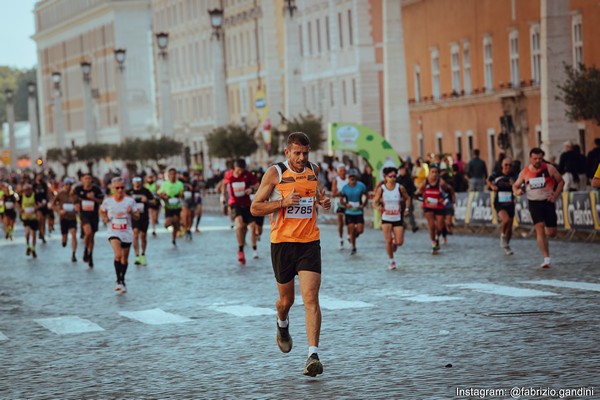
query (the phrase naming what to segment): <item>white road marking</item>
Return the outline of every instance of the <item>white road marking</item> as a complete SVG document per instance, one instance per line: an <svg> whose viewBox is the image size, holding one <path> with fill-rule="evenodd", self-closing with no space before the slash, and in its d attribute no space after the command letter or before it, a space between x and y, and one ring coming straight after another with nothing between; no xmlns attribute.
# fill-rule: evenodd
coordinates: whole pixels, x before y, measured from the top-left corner
<svg viewBox="0 0 600 400"><path fill-rule="evenodd" d="M551 292L520 288L500 285L485 283L466 283L464 284L450 284L444 285L450 287L456 287L464 289L469 289L483 293L514 297L535 297L554 296L558 294Z"/></svg>
<svg viewBox="0 0 600 400"><path fill-rule="evenodd" d="M549 286L565 288L575 289L600 292L600 284L596 283L581 282L573 281L549 280L541 280L537 281L524 281L521 283L526 283L533 284Z"/></svg>
<svg viewBox="0 0 600 400"><path fill-rule="evenodd" d="M47 329L59 335L67 334L91 332L100 331L104 331L104 329L98 325L88 320L80 318L76 316L65 316L53 318L37 319L34 321Z"/></svg>
<svg viewBox="0 0 600 400"><path fill-rule="evenodd" d="M9 339L9 338L0 332L0 341L5 341Z"/></svg>
<svg viewBox="0 0 600 400"><path fill-rule="evenodd" d="M176 323L182 323L191 321L191 319L175 314L169 313L157 308L158 309L154 309L139 311L123 311L118 313L125 317L136 320L143 323L151 325L156 325Z"/></svg>
<svg viewBox="0 0 600 400"><path fill-rule="evenodd" d="M463 297L447 296L435 295L421 294L408 297L404 297L402 299L417 302L434 302L449 301L460 300L464 299Z"/></svg>
<svg viewBox="0 0 600 400"><path fill-rule="evenodd" d="M380 289L370 292L371 295L381 297L387 297L385 298L394 297L403 297L414 296L418 295L418 293L412 290L398 289L393 288L395 289Z"/></svg>
<svg viewBox="0 0 600 400"><path fill-rule="evenodd" d="M273 309L261 307L255 307L247 305L214 305L208 307L208 309L219 312L231 314L240 317L246 317L268 315L275 315L276 311Z"/></svg>

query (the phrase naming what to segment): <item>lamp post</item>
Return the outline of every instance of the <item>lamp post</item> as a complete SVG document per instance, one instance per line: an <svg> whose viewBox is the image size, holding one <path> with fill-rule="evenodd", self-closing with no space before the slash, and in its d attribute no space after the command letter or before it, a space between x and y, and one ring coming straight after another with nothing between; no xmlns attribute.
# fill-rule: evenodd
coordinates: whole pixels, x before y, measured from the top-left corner
<svg viewBox="0 0 600 400"><path fill-rule="evenodd" d="M39 152L38 121L37 116L37 108L36 87L35 83L29 82L27 87L28 89L28 114L30 126L30 159L33 163L38 158Z"/></svg>
<svg viewBox="0 0 600 400"><path fill-rule="evenodd" d="M62 78L61 72L53 72L51 76L54 86L53 100L54 104L54 132L56 136L56 146L61 149L65 147L64 138L64 128L62 110L62 106L60 85Z"/></svg>
<svg viewBox="0 0 600 400"><path fill-rule="evenodd" d="M114 51L115 59L118 65L119 73L119 111L120 133L120 139L122 143L130 133L130 128L128 108L128 99L126 81L126 73L125 69L126 51L125 49L115 49Z"/></svg>
<svg viewBox="0 0 600 400"><path fill-rule="evenodd" d="M17 162L16 153L15 131L14 122L15 124L14 110L14 92L9 89L5 89L6 108L7 120L8 124L9 134L10 165L11 170L16 170L16 160Z"/></svg>
<svg viewBox="0 0 600 400"><path fill-rule="evenodd" d="M96 138L95 125L92 108L91 78L91 62L84 61L80 63L83 75L84 99L85 130L86 143L92 143L96 142Z"/></svg>
<svg viewBox="0 0 600 400"><path fill-rule="evenodd" d="M302 110L301 78L300 67L302 64L300 56L300 44L298 34L297 21L295 21L294 14L297 11L296 0L285 0L283 9L284 17L284 25L285 43L284 54L285 66L284 70L285 82L285 114L291 116L299 114Z"/></svg>
<svg viewBox="0 0 600 400"><path fill-rule="evenodd" d="M222 28L223 24L223 9L214 9L208 11L210 21L213 31L211 37L212 46L213 72L214 101L215 119L215 125L218 126L226 125L229 119L227 96L227 91L225 77L225 64L223 48L223 32Z"/></svg>
<svg viewBox="0 0 600 400"><path fill-rule="evenodd" d="M168 57L167 49L169 38L169 34L164 32L156 33L156 42L159 49L160 67L160 94L161 130L163 136L169 137L173 137L173 126L171 112L171 100L170 77Z"/></svg>

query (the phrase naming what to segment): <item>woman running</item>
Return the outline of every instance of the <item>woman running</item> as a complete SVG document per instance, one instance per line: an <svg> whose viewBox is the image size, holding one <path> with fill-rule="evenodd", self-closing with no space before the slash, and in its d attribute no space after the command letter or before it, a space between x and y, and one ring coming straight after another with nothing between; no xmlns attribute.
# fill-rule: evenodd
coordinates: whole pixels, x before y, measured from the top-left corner
<svg viewBox="0 0 600 400"><path fill-rule="evenodd" d="M404 187L396 181L398 169L394 167L387 167L383 169L384 180L383 184L377 187L375 193L373 200L374 208L378 209L382 217L382 228L386 244L386 250L389 260L389 270L396 270L396 263L394 259L394 254L397 248L403 245L404 239L404 225L403 216L408 215L411 199Z"/></svg>
<svg viewBox="0 0 600 400"><path fill-rule="evenodd" d="M432 254L436 255L439 251L439 236L441 233L444 225L445 203L450 200L443 198L443 191L450 194L450 198L454 198L454 192L451 186L446 184L439 176L439 167L436 163L429 166L429 175L425 181L421 185L417 191L417 195L423 196L423 207L425 217L428 223L431 242L432 242Z"/></svg>

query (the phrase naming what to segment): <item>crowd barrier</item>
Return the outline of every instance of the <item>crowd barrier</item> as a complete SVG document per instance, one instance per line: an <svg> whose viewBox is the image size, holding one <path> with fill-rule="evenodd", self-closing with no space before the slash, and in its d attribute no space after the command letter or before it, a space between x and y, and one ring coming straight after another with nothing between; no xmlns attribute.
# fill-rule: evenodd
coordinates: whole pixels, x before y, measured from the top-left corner
<svg viewBox="0 0 600 400"><path fill-rule="evenodd" d="M599 192L595 190L590 192L563 192L562 196L558 198L555 204L558 224L558 229L569 230L600 231L600 203ZM465 192L456 194L455 213L454 217L456 225L474 226L495 225L499 223L496 211L494 207L494 192ZM516 201L514 226L533 226L526 196L517 196Z"/></svg>

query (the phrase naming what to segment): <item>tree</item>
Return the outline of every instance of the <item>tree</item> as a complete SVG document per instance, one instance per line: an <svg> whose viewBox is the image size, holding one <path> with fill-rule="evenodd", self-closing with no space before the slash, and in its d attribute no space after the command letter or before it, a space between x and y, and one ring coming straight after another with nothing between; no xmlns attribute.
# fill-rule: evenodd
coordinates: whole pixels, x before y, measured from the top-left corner
<svg viewBox="0 0 600 400"><path fill-rule="evenodd" d="M77 148L52 148L47 150L46 155L46 160L58 162L63 166L64 170L64 176L68 175L68 168L72 163L76 161L76 156Z"/></svg>
<svg viewBox="0 0 600 400"><path fill-rule="evenodd" d="M274 135L278 145L280 140L286 140L287 136L285 138L282 136L295 132L302 132L306 133L310 140L311 146L311 151L319 150L325 141L323 126L322 121L322 117L317 117L311 114L303 115L301 114L291 120L292 121L287 121L287 132L277 132L280 134ZM276 149L279 146L272 146Z"/></svg>
<svg viewBox="0 0 600 400"><path fill-rule="evenodd" d="M163 137L156 139L150 139L142 141L140 144L141 160L153 160L158 168L161 169L160 161L176 155L182 154L183 144L171 138Z"/></svg>
<svg viewBox="0 0 600 400"><path fill-rule="evenodd" d="M598 125L600 125L600 70L594 66L590 67L580 64L578 69L566 64L564 66L567 77L566 81L557 87L563 92L555 98L560 100L566 104L567 108L565 113L570 121L592 120Z"/></svg>
<svg viewBox="0 0 600 400"><path fill-rule="evenodd" d="M14 94L13 103L14 101L15 117L15 121L24 121L28 120L28 83L31 82L36 83L36 70L34 69L22 70L9 67L0 67L0 121L6 121L6 107L5 90L8 89L13 90Z"/></svg>
<svg viewBox="0 0 600 400"><path fill-rule="evenodd" d="M111 153L111 145L106 143L90 143L76 148L77 154L78 159L85 162L88 168L88 172L93 173L92 169L95 163L96 164L102 159L110 155Z"/></svg>
<svg viewBox="0 0 600 400"><path fill-rule="evenodd" d="M239 125L229 124L231 125L215 128L207 137L207 142L211 155L215 157L228 159L232 160L250 155L258 149L258 145L253 136L251 131Z"/></svg>

